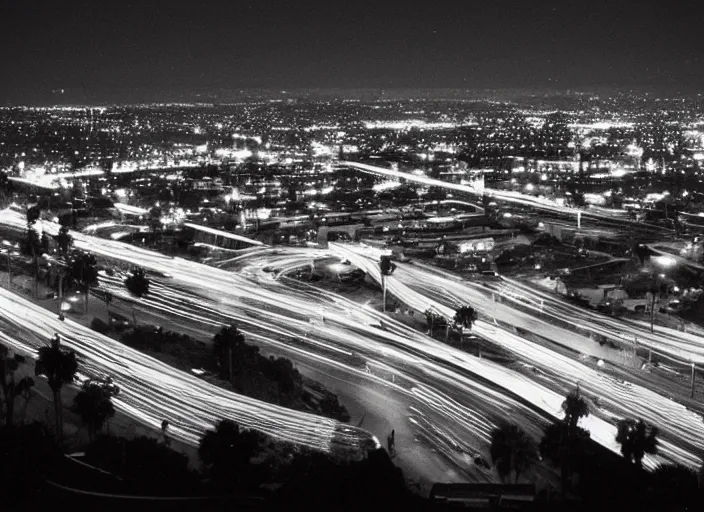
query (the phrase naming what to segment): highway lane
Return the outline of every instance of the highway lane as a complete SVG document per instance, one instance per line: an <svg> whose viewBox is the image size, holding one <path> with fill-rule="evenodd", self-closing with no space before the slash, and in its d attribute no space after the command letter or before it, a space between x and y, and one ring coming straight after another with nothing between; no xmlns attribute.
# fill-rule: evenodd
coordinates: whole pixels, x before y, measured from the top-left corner
<svg viewBox="0 0 704 512"><path fill-rule="evenodd" d="M520 411L522 406L527 418L520 421L525 428L534 432L540 429L536 420L536 412L552 416L558 416L563 394L548 389L545 385L551 383L537 383L527 377L449 347L444 346L401 325L394 326L395 332L389 332L387 325L394 325L387 317L375 312L360 311L348 303L346 309L355 311L358 316L370 315L385 326L381 340L360 343L359 330L366 336L372 336L370 331L380 331L360 318L352 318L338 313L334 321L343 326L336 339L337 344L345 341L363 351L366 344L373 354L382 342L397 349L396 357L402 361L408 359L408 352L423 355L413 362L419 367L441 363L440 368L433 367L429 377L422 380L435 384L442 382L458 388L449 398L465 397L472 382L461 375L469 373L474 380L481 378L503 391L500 402L508 403L506 393L519 394L523 402L513 401L514 408ZM199 290L207 297L231 309L246 308L254 299L265 305L263 309L271 309L271 315L288 326L297 322L298 326L306 324L303 319L296 319L303 312L313 319L321 307L292 301L284 294L280 297L261 286L253 287L251 281L243 282L240 289L234 285L238 278L231 274L183 260L168 258L114 242L76 236L76 244L122 261L135 261L135 253L139 253L139 261L142 265L173 276L173 282L187 289ZM424 311L429 307L433 307L450 316L453 310L399 285L392 278L389 291L412 301L416 309ZM593 436L604 445L616 451L613 425L596 415L587 419ZM662 455L667 459L692 465L699 464L696 456L677 446L672 446L665 440ZM518 347L530 346L529 342L509 333L501 333L501 337L511 337ZM506 410L496 409L498 404L494 403L496 418L505 418ZM321 327L326 333L325 338L330 338L329 325ZM369 274L379 273L374 261ZM538 355L532 350L529 355L535 359ZM332 300L333 305L344 301ZM332 311L325 318L337 313Z"/></svg>
<svg viewBox="0 0 704 512"><path fill-rule="evenodd" d="M654 332L651 334L649 323L625 319L615 319L573 304L551 293L536 286L532 286L513 279L502 277L500 283L489 283L491 288L504 296L518 298L523 301L527 301L527 306L538 312L538 308L542 308L542 314L572 325L584 331L590 331L615 341L627 339L632 342L636 336L638 345L667 355L684 363L693 362L697 364L704 364L704 339L696 335L661 326L654 326Z"/></svg>
<svg viewBox="0 0 704 512"><path fill-rule="evenodd" d="M393 323L387 325L387 319L346 300L315 290L295 293L286 286L263 276L262 287L286 295L286 302L300 310L307 306L299 298L307 302L314 301L316 318L312 321L282 314L270 307L265 307L250 298L236 308L227 307L157 283L149 295L139 301L141 309L198 318L203 322L237 323L250 340L272 352L289 357L298 364L331 374L337 379L341 398L359 399L345 387L364 390L363 394L381 396L374 389L383 384L388 402L376 403L381 418L388 407L405 411L405 415L397 417L392 427L401 432L407 429L412 432L411 438L420 437L423 444L441 455L460 477L483 481L492 480L494 475L466 462L479 453L486 461L491 425L495 425L511 411L538 438L545 421L529 407L507 397L490 383L477 383L469 373L453 367L450 379L446 377L447 365L428 360L422 349L416 349L417 355L408 352L409 341L400 336L417 336L417 332ZM119 278L105 278L100 286L129 301ZM450 410L460 411L453 416L447 415ZM417 460L407 462L412 467L418 464ZM377 327L382 321L385 326L383 331ZM424 459L435 459L425 452ZM520 386L522 381L519 375L516 385ZM552 403L552 412L557 402L558 397ZM485 426L477 432L477 424ZM396 396L392 401L390 392Z"/></svg>
<svg viewBox="0 0 704 512"><path fill-rule="evenodd" d="M543 380L543 385L563 391L578 383L591 396L598 397L598 401L608 412L596 410L596 414L613 423L618 417L631 417L642 418L652 424L659 426L663 431L662 454L694 468L701 464L701 455L704 451L704 423L700 415L688 410L683 406L644 387L610 378L594 368L525 339L508 330L481 320L472 329L477 335L509 351L520 360L540 369L550 377ZM390 293L421 313L431 308L447 318L452 318L456 306L469 302L462 296L464 285L455 281L442 281L436 276L413 269L408 278L419 288L436 287L445 301L438 301L414 290L403 282L404 273L400 265L392 277L387 278L387 286ZM375 253L350 245L330 244L332 252L351 261L354 265L364 269L374 280L381 281Z"/></svg>
<svg viewBox="0 0 704 512"><path fill-rule="evenodd" d="M166 417L171 421L173 435L178 440L195 445L204 431L220 419L229 418L280 439L326 451L341 450L355 453L379 442L370 433L317 416L293 411L229 392L169 366L69 320L62 322L51 312L5 290L0 290L0 341L15 350L34 356L40 346L48 344L55 332L60 335L65 346L76 351L82 360L81 373L85 375L111 375L123 392L115 399L116 407L139 422L157 428Z"/></svg>
<svg viewBox="0 0 704 512"><path fill-rule="evenodd" d="M365 379L387 380L390 373L383 371L377 376L379 347L396 340L397 349L383 348L384 365L395 359L394 389L406 396L407 402L400 402L407 413L406 421L414 425L410 429L419 436L415 423L422 425L424 442L450 461L450 466L463 468L465 479L470 472L474 480L496 479L493 474L466 464L466 458L479 454L488 460L488 435L486 431L477 432L473 423L463 419L482 413L483 421L495 425L506 417L506 407L510 407L515 417L537 438L545 423L545 415L530 404L506 396L501 387L489 382L477 383L471 369L461 368L452 370L449 378L444 376L448 370L440 370L436 361L428 360L421 350L421 357L408 354L403 348L409 337L423 336L404 326L395 325L396 333L378 329L384 318L355 304L344 304L329 297L321 297L311 290L293 297L287 287L267 277L260 284L228 272L183 260L170 258L114 241L98 239L75 233L75 245L107 259L141 265L159 275L172 277L154 278L149 295L139 301L142 307L151 301L161 301L163 310L170 315L185 313L192 319L207 319L202 302L212 303L228 322L235 321L241 323L246 334L256 343L280 348L285 355L298 350L294 361L315 359L318 366L342 368L347 372L363 374ZM508 387L521 387L522 376L495 367L495 372L511 383ZM452 422L443 414L456 400L456 396L462 399L462 413ZM116 383L128 391L131 383L122 384L123 371L109 364L102 371L113 375ZM353 367L359 363L341 363L329 354L344 358L366 357L363 372ZM552 415L559 414L561 396L551 396L550 404L541 404ZM182 297L189 291L197 292L198 298L185 305ZM477 371L485 374L491 363L479 361ZM110 290L119 295L123 289L118 279ZM23 232L22 219L14 218L19 233ZM446 396L434 381L450 387ZM145 396L147 409L156 406L150 402L160 402ZM415 372L404 378L404 364ZM141 413L135 404L130 410L136 417ZM166 291L159 288L164 282L169 283ZM444 353L436 357L444 365ZM317 355L313 350L324 351L325 356ZM422 466L423 460L415 460L415 466ZM433 397L433 401L423 400L426 395ZM151 372L147 381L159 374ZM453 424L451 434L444 429ZM48 230L56 227L44 222ZM170 414L162 410L158 416ZM122 407L129 408L131 404L123 403ZM428 395L424 389L433 389Z"/></svg>
<svg viewBox="0 0 704 512"><path fill-rule="evenodd" d="M633 346L636 341L639 347L651 349L686 364L693 362L697 364L704 364L704 339L697 335L655 325L654 333L650 332L650 324L627 319L615 319L576 305L540 287L502 276L498 281L473 282L432 266L414 262L412 266L435 276L444 283L454 282L464 290L464 300L470 300L488 315L505 316L506 309L513 310L512 320L519 318L526 322L532 322L532 325L519 325L565 346L584 353L593 352L593 356L609 359L608 349L598 349L586 333L597 334L622 346Z"/></svg>
<svg viewBox="0 0 704 512"><path fill-rule="evenodd" d="M170 258L109 240L103 240L75 233L75 245L105 258L141 265L158 274L172 276L164 279L173 290L165 300L172 313L183 306L174 307L171 301L188 290L196 292L202 300L210 301L227 315L242 323L243 329L255 342L264 343L288 342L292 347L301 342L310 347L350 357L351 353L365 357L370 373L374 373L381 346L385 365L392 361L399 377L404 375L404 364L418 374L411 373L408 380L398 378L395 383L404 383L404 392L413 399L413 408L424 411L425 418L434 418L433 432L444 432L450 422L443 414L447 404L460 397L466 414L481 412L494 425L506 418L506 407L510 407L513 417L538 439L547 417L559 415L562 397L548 393L548 399L541 395L537 406L529 401L514 398L512 391L507 394L504 390L531 386L523 376L459 352L447 355L447 347L438 347L432 340L403 325L392 322L377 313L352 303L342 304L342 298L324 297L313 302L314 293L309 291L295 301L286 285L265 277L260 284L225 271L175 258ZM486 432L476 432L472 425L458 416L453 431L462 433L457 443L468 445L466 451L450 452L441 446L433 446L449 458L464 460L467 456L479 453L487 460L488 438ZM433 397L442 396L437 383L450 387L443 405L438 400L422 402L423 395L413 390L434 389ZM159 279L155 279L152 292L142 301L155 299ZM15 218L17 229L23 231L22 219ZM318 326L310 322L318 318ZM447 438L448 433L435 438ZM379 330L382 321L386 327ZM55 227L45 223L47 229ZM545 394L538 390L535 395Z"/></svg>
<svg viewBox="0 0 704 512"><path fill-rule="evenodd" d="M606 223L633 226L639 229L647 229L665 232L671 231L660 226L646 225L622 218L624 210L610 210L605 208L591 209L584 210L561 205L549 199L529 196L516 192L485 188L477 189L470 186L443 181L425 176L352 161L339 161L338 166L351 168L364 172L408 181L427 186L432 186L465 193L475 196L481 196L485 194L493 199L530 207L540 210L565 215L575 216L579 215Z"/></svg>

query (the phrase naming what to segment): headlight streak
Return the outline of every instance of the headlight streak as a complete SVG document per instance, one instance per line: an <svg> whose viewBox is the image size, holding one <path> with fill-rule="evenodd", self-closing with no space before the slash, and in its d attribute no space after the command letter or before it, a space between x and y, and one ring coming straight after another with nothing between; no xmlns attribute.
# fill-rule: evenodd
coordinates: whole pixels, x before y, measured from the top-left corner
<svg viewBox="0 0 704 512"><path fill-rule="evenodd" d="M487 421L495 424L511 410L513 418L537 436L548 416L559 417L565 382L558 391L550 390L515 372L443 345L381 314L348 302L332 294L298 293L285 287L278 281L255 283L224 271L175 258L170 258L119 243L76 234L76 246L106 257L142 266L172 275L166 282L175 288L189 290L202 296L202 302L197 304L198 312L193 311L194 304L181 306L190 315L201 315L203 307L209 303L221 316L249 324L247 328L263 344L267 343L264 325L284 322L287 335L303 328L305 322L290 319L287 314L320 318L322 310L326 321L321 325L307 326L301 341L309 346L305 334L326 350L333 346L347 353L353 351L368 357L378 353L380 344L385 347L384 364L393 365L398 375L415 375L414 379L421 384L417 389L435 389L444 400L466 401L469 389L475 388L477 396L471 396L472 407L480 408ZM509 338L515 351L525 350L523 357L535 359L541 367L555 363L551 355L520 347L533 344L519 337L479 322L476 329L484 336L501 345L504 338ZM412 308L422 312L431 307L448 317L454 316L454 309L422 295L391 278L389 282L389 292L403 298ZM614 427L594 414L583 422L595 439L616 452ZM662 458L693 465L695 457L687 449L680 447L682 432L676 432L672 439L663 439ZM440 405L427 394L415 394L425 410L435 411L443 423L442 414L451 409L447 401ZM378 280L378 264L359 254L348 254L346 258ZM464 427L455 416L454 420L461 432L475 436L476 426ZM521 395L521 401L517 401L495 386ZM492 385L488 386L477 384L477 375ZM327 299L334 299L332 310L323 302ZM663 398L653 393L657 408ZM18 232L23 230L22 222L16 222ZM372 327L371 323L381 323L382 329ZM569 380L569 371L564 371L565 381ZM497 399L485 399L494 392ZM269 314L268 308L282 312ZM652 466L654 460L648 459L645 463ZM554 368L558 373L563 368L559 365ZM310 252L300 251L310 259ZM241 307L242 313L233 310Z"/></svg>

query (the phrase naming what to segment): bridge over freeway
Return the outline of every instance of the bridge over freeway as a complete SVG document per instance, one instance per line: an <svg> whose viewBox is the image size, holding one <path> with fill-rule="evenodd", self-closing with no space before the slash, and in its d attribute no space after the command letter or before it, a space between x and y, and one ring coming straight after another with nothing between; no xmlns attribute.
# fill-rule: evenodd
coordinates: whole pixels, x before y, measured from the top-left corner
<svg viewBox="0 0 704 512"><path fill-rule="evenodd" d="M672 230L659 226L647 225L627 219L621 218L622 211L601 208L597 210L586 210L560 205L548 199L529 196L515 192L484 188L479 189L466 185L448 182L426 176L353 161L339 161L336 166L350 168L369 173L396 179L401 179L427 186L432 186L456 191L480 197L486 195L494 199L519 205L532 207L538 210L570 217L576 217L578 221L582 217L589 218L601 222L622 226L635 227L641 229L646 228L670 233Z"/></svg>

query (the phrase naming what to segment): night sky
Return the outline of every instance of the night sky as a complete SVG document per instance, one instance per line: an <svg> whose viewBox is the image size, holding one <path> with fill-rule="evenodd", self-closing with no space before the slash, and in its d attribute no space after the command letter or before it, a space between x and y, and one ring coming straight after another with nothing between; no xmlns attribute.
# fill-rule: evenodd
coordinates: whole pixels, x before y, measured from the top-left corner
<svg viewBox="0 0 704 512"><path fill-rule="evenodd" d="M232 0L224 1L70 1L0 0L0 104L46 100L54 88L124 102L135 91L181 91L252 88L560 88L603 86L644 86L698 90L704 86L704 25L701 2L593 1L412 1L378 0L373 2Z"/></svg>

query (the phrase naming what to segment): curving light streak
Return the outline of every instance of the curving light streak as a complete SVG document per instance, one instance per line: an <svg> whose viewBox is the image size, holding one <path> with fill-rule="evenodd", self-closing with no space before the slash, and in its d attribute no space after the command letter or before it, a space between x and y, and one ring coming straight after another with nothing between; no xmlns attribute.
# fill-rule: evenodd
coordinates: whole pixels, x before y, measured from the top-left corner
<svg viewBox="0 0 704 512"><path fill-rule="evenodd" d="M171 309L165 312L171 317L185 311L190 318L203 317L209 307L214 322L235 320L243 324L243 329L258 342L294 352L300 357L340 368L339 359L356 353L366 362L370 372L379 372L379 362L396 369L397 382L405 382L405 396L409 398L408 386L413 383L412 389L428 389L432 394L415 392L407 401L435 422L433 431L443 432L442 439L460 432L475 451L486 450L484 431L468 420L470 411L480 411L485 421L495 424L510 414L531 434L538 438L547 418L558 416L565 389L574 385L565 362L555 365L555 371L564 371L563 380L542 382L439 343L379 313L327 292L291 289L269 278L259 281L177 258L170 258L120 243L76 234L76 245L108 258L141 265L151 270L173 276L163 284L170 289L161 300ZM680 430L671 437L663 438L662 458L694 466L696 457L692 452L701 438L687 440ZM422 295L391 278L388 289L421 312L432 306L446 316L454 315L454 308ZM505 337L512 342L515 350L528 350L524 357L539 361L540 367L550 367L555 361L550 354L524 349L532 343L511 333L488 326L483 335L500 345ZM613 419L593 415L586 424L595 439L615 451ZM348 258L378 279L378 264L352 252ZM453 403L460 403L466 410L452 419L446 416ZM184 298L184 304L174 303L176 296L187 291L196 295L198 299ZM652 402L651 407L659 407L664 400L653 393ZM610 393L612 384L589 388ZM312 251L301 249L301 258L310 260ZM426 420L413 416L413 422L427 426ZM372 380L382 378L385 370L378 375L367 373ZM443 396L443 403L436 403L430 396ZM667 414L680 415L680 410L670 409ZM687 437L693 438L698 431L693 428ZM16 219L19 230L24 229L21 219ZM587 373L584 379L593 379L594 375ZM652 466L656 460L650 459L646 462ZM286 256L288 264L296 260ZM156 287L154 297L161 291Z"/></svg>
<svg viewBox="0 0 704 512"><path fill-rule="evenodd" d="M518 358L548 372L553 389L568 389L577 383L591 395L599 397L599 402L616 411L623 417L641 418L663 429L661 453L667 458L692 467L697 467L702 463L699 454L704 451L704 424L701 416L674 401L641 386L619 381L605 375L594 369L547 348L525 339L495 325L479 320L472 329L475 333L510 352ZM406 273L399 266L393 276L387 279L387 290L421 313L430 308L448 319L452 319L455 306L477 299L475 294L468 300L464 285L415 268L405 267ZM364 270L375 280L380 281L378 262L364 256L366 251L363 247L330 243L331 252L347 259ZM613 424L610 429L592 431L593 437L616 451L612 435ZM403 280L423 290L435 288L444 300L434 300L404 284ZM513 311L505 320L514 326L517 316ZM535 400L545 393L536 394ZM611 423L618 418L609 418Z"/></svg>
<svg viewBox="0 0 704 512"><path fill-rule="evenodd" d="M515 204L519 204L557 213L575 215L581 214L586 217L590 217L620 221L626 223L631 223L621 217L622 211L599 211L583 210L559 205L550 199L529 196L516 192L493 189L484 189L480 191L467 185L462 185L431 178L424 176L351 161L340 161L338 165L352 168L365 172L384 176L396 179L402 179L412 182L420 183L425 186L433 186L475 195L483 195L485 191L488 196ZM648 226L654 229L659 229L654 226Z"/></svg>
<svg viewBox="0 0 704 512"><path fill-rule="evenodd" d="M61 336L63 345L75 351L83 361L80 369L87 374L111 375L123 391L115 399L116 407L140 422L157 428L165 417L172 423L174 438L193 445L197 444L204 431L221 418L231 418L246 427L255 429L279 439L321 450L343 450L356 456L365 449L379 444L372 435L360 429L340 424L336 421L280 407L237 394L210 384L69 320L61 321L47 310L5 290L0 290L0 315L3 324L2 341L15 349L32 355L56 333ZM19 333L14 336L6 334L8 330Z"/></svg>

